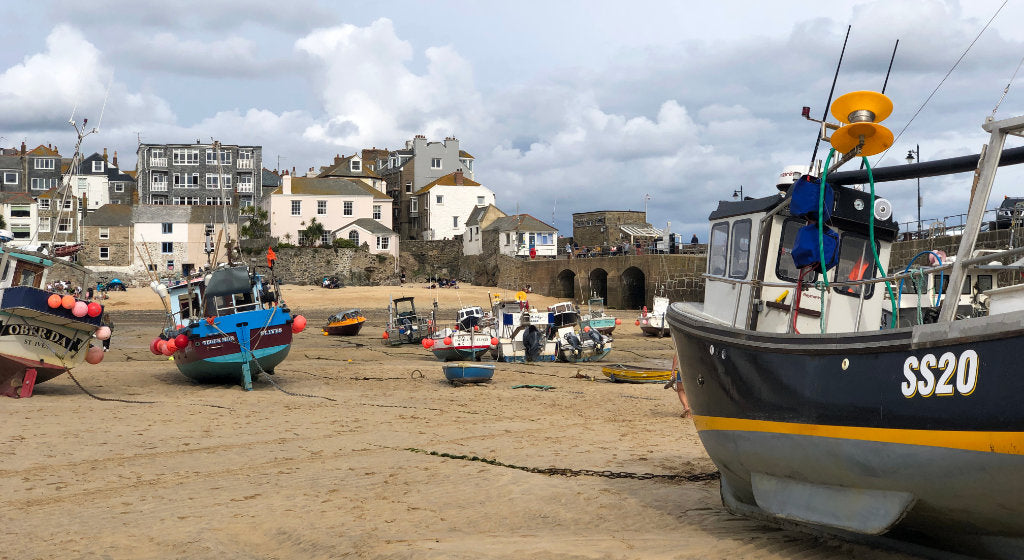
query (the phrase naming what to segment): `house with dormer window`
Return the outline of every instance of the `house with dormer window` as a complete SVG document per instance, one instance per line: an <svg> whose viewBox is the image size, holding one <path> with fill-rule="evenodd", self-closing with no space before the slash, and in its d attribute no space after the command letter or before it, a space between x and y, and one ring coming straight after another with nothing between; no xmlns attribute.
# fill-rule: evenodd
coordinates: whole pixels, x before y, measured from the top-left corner
<svg viewBox="0 0 1024 560"><path fill-rule="evenodd" d="M387 210L391 204L391 198L361 181L340 178L296 177L286 175L281 178L281 185L264 202L270 224L270 235L281 241L297 244L305 242L302 232L314 218L325 227L322 239L309 241L318 244L328 244L333 241L330 233L361 218L373 220L390 230L392 216Z"/></svg>
<svg viewBox="0 0 1024 560"><path fill-rule="evenodd" d="M386 183L373 169L374 165L373 161L364 163L363 159L359 154L343 157L336 154L333 165L322 167L316 178L342 178L362 182L382 193L386 193Z"/></svg>
<svg viewBox="0 0 1024 560"><path fill-rule="evenodd" d="M107 150L102 155L94 153L83 160L76 170L72 172L69 183L73 186L75 195L85 201L86 211L92 211L107 204L131 204L135 183L134 178L117 168L117 153L115 152L112 161L108 161Z"/></svg>
<svg viewBox="0 0 1024 560"><path fill-rule="evenodd" d="M418 234L418 239L431 240L452 239L464 233L467 219L476 208L495 204L495 195L490 189L471 179L466 177L462 171L456 171L431 182L413 194L418 212L419 223L423 229Z"/></svg>

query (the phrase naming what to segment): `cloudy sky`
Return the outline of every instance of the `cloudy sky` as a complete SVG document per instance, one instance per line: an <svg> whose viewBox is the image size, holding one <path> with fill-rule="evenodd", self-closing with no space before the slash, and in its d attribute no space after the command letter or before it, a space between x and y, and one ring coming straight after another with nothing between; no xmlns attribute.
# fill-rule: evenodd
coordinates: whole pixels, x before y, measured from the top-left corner
<svg viewBox="0 0 1024 560"><path fill-rule="evenodd" d="M113 0L49 0L7 12L0 26L0 145L55 144L68 156L74 144L68 116L87 117L101 129L85 141L84 152L118 151L121 168L134 169L136 144L206 141L263 145L265 167L308 169L364 147L398 147L417 133L436 141L454 135L475 158L476 179L494 190L502 210L527 212L571 234L571 212L647 208L651 224L705 239L707 213L742 185L745 196L771 194L782 166L809 162L818 128L799 117L802 105L822 116L847 27L853 25L835 95L859 89L881 90L896 39L899 47L886 90L896 108L885 124L899 136L891 152L874 165L903 163L908 149L919 145L922 161L976 152L987 139L979 125L992 111L1024 56L1024 3L1020 0L898 0L834 2L612 2L603 0L542 2L249 0L242 2L187 0L165 3ZM966 207L970 176L922 180L924 219L962 213ZM879 193L893 200L900 221L916 218L915 182L880 184ZM996 117L1024 114L1024 74L1019 72ZM993 193L1024 195L1024 183L1004 177ZM957 68L945 76L977 37Z"/></svg>

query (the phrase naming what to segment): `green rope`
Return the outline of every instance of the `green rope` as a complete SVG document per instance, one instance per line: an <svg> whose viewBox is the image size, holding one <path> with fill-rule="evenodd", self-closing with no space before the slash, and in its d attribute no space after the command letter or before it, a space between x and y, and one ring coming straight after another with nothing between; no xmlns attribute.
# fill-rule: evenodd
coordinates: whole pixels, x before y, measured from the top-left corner
<svg viewBox="0 0 1024 560"><path fill-rule="evenodd" d="M824 165L824 169L820 183L820 187L817 222L818 228L819 253L821 270L825 288L829 288L823 243L823 223L825 190L828 170L831 159L836 151L835 148L831 148L825 161ZM824 292L822 292L822 299L824 299Z"/></svg>
<svg viewBox="0 0 1024 560"><path fill-rule="evenodd" d="M875 183L874 185L872 168L866 156L862 156L862 160L867 170L870 187L869 226L869 230L870 244L875 261L875 265L882 277L886 277L887 275L880 263L880 259L876 248L874 230ZM897 324L897 305L896 298L892 290L892 286L890 281L886 280L885 285L890 298L892 310L891 316L890 327L895 329ZM861 289L866 290L868 285L862 285Z"/></svg>

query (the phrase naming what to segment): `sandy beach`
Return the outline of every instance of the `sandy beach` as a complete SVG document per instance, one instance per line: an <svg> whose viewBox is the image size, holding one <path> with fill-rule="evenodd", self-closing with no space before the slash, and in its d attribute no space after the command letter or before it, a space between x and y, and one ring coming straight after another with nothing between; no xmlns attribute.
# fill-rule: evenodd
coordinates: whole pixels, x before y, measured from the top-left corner
<svg viewBox="0 0 1024 560"><path fill-rule="evenodd" d="M160 301L147 287L114 294L105 302L115 322L112 348L101 365L82 364L71 373L98 400L83 392L68 374L38 386L32 399L0 399L6 421L3 428L0 558L162 559L167 558L429 558L586 559L629 558L894 559L908 556L778 528L728 514L719 502L718 482L553 475L409 450L481 457L511 466L675 475L698 475L716 472L674 393L657 384L612 384L600 373L601 364L497 364L492 383L454 388L445 382L439 362L419 345L385 347L380 339L389 297L415 296L418 310L428 312L435 298L445 319L462 305L486 305L489 288L429 289L419 284L399 287L282 287L287 304L310 321L273 379L282 390L261 378L248 393L237 386L196 384L178 372L173 362L148 350L162 318ZM622 319L608 363L671 363L672 340L645 337L633 323L634 312L610 310ZM369 320L359 337L328 337L319 333L327 315L351 307L363 308ZM557 300L534 294L530 303L541 308Z"/></svg>

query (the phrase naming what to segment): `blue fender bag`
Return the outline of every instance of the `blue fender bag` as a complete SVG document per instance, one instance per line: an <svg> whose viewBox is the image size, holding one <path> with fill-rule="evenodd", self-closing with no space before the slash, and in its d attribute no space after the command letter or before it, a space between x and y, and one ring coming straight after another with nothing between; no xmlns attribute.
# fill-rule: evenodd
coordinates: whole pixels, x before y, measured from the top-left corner
<svg viewBox="0 0 1024 560"><path fill-rule="evenodd" d="M814 178L808 175L802 175L791 187L792 198L790 204L790 213L794 216L816 222L819 208L819 198L821 194L820 180ZM825 187L823 212L825 223L830 219L834 206L834 193L832 187L826 183Z"/></svg>
<svg viewBox="0 0 1024 560"><path fill-rule="evenodd" d="M814 266L816 271L821 272L821 254L819 250L818 228L816 224L810 224L799 229L796 238L791 254L796 267L801 268L808 266ZM826 270L833 269L839 262L839 235L829 227L823 227L822 245L825 257Z"/></svg>

